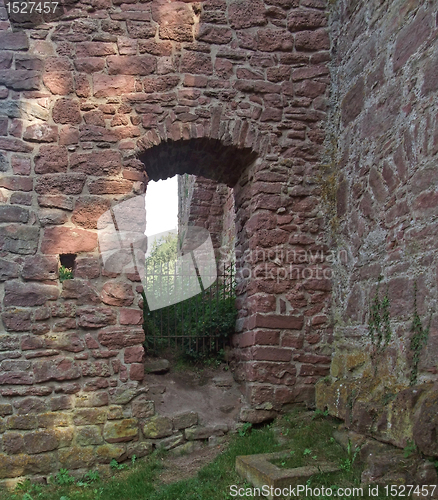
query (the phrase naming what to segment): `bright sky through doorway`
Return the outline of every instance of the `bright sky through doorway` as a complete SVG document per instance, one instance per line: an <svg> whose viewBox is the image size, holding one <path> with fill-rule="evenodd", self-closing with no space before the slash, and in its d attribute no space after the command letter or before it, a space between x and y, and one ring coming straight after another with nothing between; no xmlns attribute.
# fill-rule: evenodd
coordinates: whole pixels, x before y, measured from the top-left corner
<svg viewBox="0 0 438 500"><path fill-rule="evenodd" d="M177 175L168 179L155 182L150 180L147 187L146 200L146 236L152 236L165 231L177 229L178 207L178 186Z"/></svg>

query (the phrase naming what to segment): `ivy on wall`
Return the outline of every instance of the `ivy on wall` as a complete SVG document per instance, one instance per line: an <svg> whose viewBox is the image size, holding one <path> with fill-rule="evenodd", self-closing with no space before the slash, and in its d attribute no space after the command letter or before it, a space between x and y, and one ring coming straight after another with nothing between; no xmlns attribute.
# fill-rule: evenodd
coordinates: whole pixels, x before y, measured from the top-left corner
<svg viewBox="0 0 438 500"><path fill-rule="evenodd" d="M373 345L378 353L383 352L390 340L392 335L390 323L390 303L388 295L388 288L382 299L380 297L380 285L383 278L381 275L378 279L378 283L375 296L370 306L370 313L368 325L370 338Z"/></svg>

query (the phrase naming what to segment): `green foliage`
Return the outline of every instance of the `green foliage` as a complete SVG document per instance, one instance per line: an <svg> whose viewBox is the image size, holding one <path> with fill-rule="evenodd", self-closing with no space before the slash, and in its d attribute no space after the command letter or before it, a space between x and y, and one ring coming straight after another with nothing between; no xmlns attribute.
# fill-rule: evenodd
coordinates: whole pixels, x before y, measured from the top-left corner
<svg viewBox="0 0 438 500"><path fill-rule="evenodd" d="M168 233L168 234L153 242L152 248L150 254L146 260L146 265L147 267L163 265L167 265L168 263L172 263L176 261L178 253L178 235L175 233Z"/></svg>
<svg viewBox="0 0 438 500"><path fill-rule="evenodd" d="M98 471L88 471L84 476L84 481L88 483L92 483L97 482L100 480L100 476Z"/></svg>
<svg viewBox="0 0 438 500"><path fill-rule="evenodd" d="M412 364L412 368L410 378L410 385L414 385L417 383L419 362L422 349L427 345L429 334L432 315L429 319L428 326L424 328L418 313L417 306L417 285L415 281L414 286L414 307L413 320L411 328L413 335L411 339L410 348L413 353Z"/></svg>
<svg viewBox="0 0 438 500"><path fill-rule="evenodd" d="M59 271L59 279L61 283L67 280L72 279L73 279L73 270L72 268L68 268L64 266L60 266Z"/></svg>
<svg viewBox="0 0 438 500"><path fill-rule="evenodd" d="M328 417L329 414L328 409L324 410L316 409L313 416L312 415L312 420L314 420L318 418Z"/></svg>
<svg viewBox="0 0 438 500"><path fill-rule="evenodd" d="M240 437L245 437L249 435L251 431L252 427L252 424L248 422L247 422L243 424L238 431L238 433Z"/></svg>
<svg viewBox="0 0 438 500"><path fill-rule="evenodd" d="M348 456L342 460L340 462L340 466L339 464L340 469L345 471L349 473L353 471L353 466L361 449L362 448L358 445L353 453L352 444L349 438L347 448L347 452Z"/></svg>
<svg viewBox="0 0 438 500"><path fill-rule="evenodd" d="M61 468L57 474L54 479L54 483L60 485L70 485L75 483L75 479L74 477L70 475L69 471L67 469Z"/></svg>
<svg viewBox="0 0 438 500"><path fill-rule="evenodd" d="M392 335L390 324L390 316L389 312L390 308L390 303L388 295L388 289L382 300L380 297L380 284L383 279L381 275L378 279L378 283L375 296L370 306L370 313L368 325L370 338L373 345L376 348L377 352L383 352L390 340Z"/></svg>
<svg viewBox="0 0 438 500"><path fill-rule="evenodd" d="M35 500L42 497L42 491L43 489L41 485L36 483L31 483L30 479L25 479L25 480L17 484L15 488L15 493L23 493L23 500Z"/></svg>
<svg viewBox="0 0 438 500"><path fill-rule="evenodd" d="M143 326L146 338L144 344L146 351L150 354L159 354L163 349L170 347L181 353L182 357L193 363L207 363L213 359L213 363L221 363L223 359L223 345L234 332L237 315L235 304L235 286L232 268L229 268L229 275L225 276L222 281L216 281L211 287L199 294L181 302L150 312L147 302L145 293L142 294L144 304L143 311Z"/></svg>
<svg viewBox="0 0 438 500"><path fill-rule="evenodd" d="M413 454L417 452L417 448L413 440L409 440L408 439L407 444L404 449L404 457L407 458L408 458Z"/></svg>
<svg viewBox="0 0 438 500"><path fill-rule="evenodd" d="M114 470L123 470L127 468L127 465L125 464L119 464L116 459L113 458L110 463L110 467Z"/></svg>

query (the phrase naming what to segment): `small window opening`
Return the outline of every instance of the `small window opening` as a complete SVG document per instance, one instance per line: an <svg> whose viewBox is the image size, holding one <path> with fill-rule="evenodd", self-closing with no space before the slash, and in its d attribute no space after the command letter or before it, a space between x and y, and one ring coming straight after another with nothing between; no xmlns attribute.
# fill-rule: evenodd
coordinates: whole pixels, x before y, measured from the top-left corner
<svg viewBox="0 0 438 500"><path fill-rule="evenodd" d="M62 282L68 279L73 279L76 261L76 254L61 254L59 257L60 262L59 273L59 278L61 282Z"/></svg>

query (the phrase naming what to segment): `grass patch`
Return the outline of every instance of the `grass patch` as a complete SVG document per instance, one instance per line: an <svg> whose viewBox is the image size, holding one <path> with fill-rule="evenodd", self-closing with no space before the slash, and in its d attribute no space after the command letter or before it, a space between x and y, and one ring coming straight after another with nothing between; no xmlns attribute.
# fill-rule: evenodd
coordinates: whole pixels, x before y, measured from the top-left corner
<svg viewBox="0 0 438 500"><path fill-rule="evenodd" d="M133 461L123 470L113 467L113 477L103 480L91 471L83 479L72 481L69 472L64 470L53 477L52 484L41 486L27 481L13 493L0 493L0 500L231 500L230 486L251 487L235 473L235 461L237 456L290 450L289 456L277 464L288 468L315 464L322 461L329 461L339 465L341 469L338 473L318 474L310 478L307 485L313 488L320 486L332 487L334 490L340 487L359 487L361 470L356 450L351 446L346 452L333 438L333 431L338 427L338 421L320 414L302 416L300 409L282 417L272 424L258 429L247 426L245 430L232 436L227 449L212 462L200 470L196 477L166 485L159 482L159 474L166 457L156 453L142 460ZM387 498L385 497L367 497L368 488L364 488L364 498ZM317 500L326 500L321 495ZM337 496L338 500L348 497Z"/></svg>

